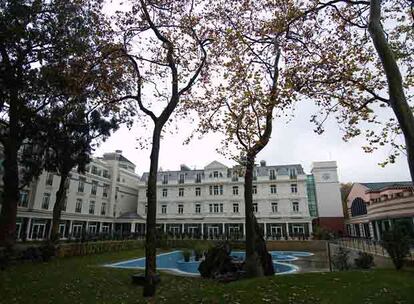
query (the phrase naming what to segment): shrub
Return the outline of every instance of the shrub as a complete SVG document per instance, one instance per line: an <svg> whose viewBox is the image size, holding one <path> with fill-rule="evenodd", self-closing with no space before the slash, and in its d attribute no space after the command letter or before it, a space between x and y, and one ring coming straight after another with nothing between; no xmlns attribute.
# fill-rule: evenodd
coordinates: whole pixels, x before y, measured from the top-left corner
<svg viewBox="0 0 414 304"><path fill-rule="evenodd" d="M187 262L191 261L190 260L191 255L191 251L187 249L186 248L183 252L184 261Z"/></svg>
<svg viewBox="0 0 414 304"><path fill-rule="evenodd" d="M43 246L40 247L41 256L43 261L49 261L52 257L56 256L56 250L57 250L54 244L50 242L46 242Z"/></svg>
<svg viewBox="0 0 414 304"><path fill-rule="evenodd" d="M382 244L388 253L391 258L396 269L399 270L404 266L404 261L405 257L409 254L409 239L403 231L399 226L395 226L394 228L389 231L384 233L383 236Z"/></svg>
<svg viewBox="0 0 414 304"><path fill-rule="evenodd" d="M319 226L316 226L313 232L313 235L314 239L319 240L329 240L334 238L334 233L327 229Z"/></svg>
<svg viewBox="0 0 414 304"><path fill-rule="evenodd" d="M365 269L369 269L374 266L373 257L373 255L368 253L363 252L359 252L358 256L359 257L354 260L355 262L355 266L358 268Z"/></svg>
<svg viewBox="0 0 414 304"><path fill-rule="evenodd" d="M332 258L332 262L335 268L340 271L348 270L350 267L350 266L348 262L349 256L349 250L343 247L339 247L337 251Z"/></svg>

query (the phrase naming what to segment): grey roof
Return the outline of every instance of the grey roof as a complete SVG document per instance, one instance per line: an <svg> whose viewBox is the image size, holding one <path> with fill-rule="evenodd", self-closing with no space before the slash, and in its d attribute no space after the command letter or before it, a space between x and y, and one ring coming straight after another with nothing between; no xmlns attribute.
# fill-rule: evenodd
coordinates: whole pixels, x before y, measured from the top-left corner
<svg viewBox="0 0 414 304"><path fill-rule="evenodd" d="M256 166L257 176L269 176L269 170L273 169L276 171L276 175L289 175L289 169L295 169L297 174L304 174L303 167L299 164L292 164L290 165L286 165L264 166ZM201 173L203 179L205 176L204 169L199 169L197 170L170 171L162 171L158 172L157 177L157 181L162 181L163 175L168 174L169 178L167 179L170 181L178 180L180 174L185 174L185 180L195 180L197 173ZM231 177L233 170L237 170L240 168L240 164L231 168L227 168L227 177ZM149 173L145 172L141 177L141 181L144 182L148 180Z"/></svg>
<svg viewBox="0 0 414 304"><path fill-rule="evenodd" d="M365 183L359 183L362 185L370 189L368 190L370 191L376 191L387 188L393 188L408 187L412 187L413 185L414 184L410 181L401 181L397 182L385 182Z"/></svg>
<svg viewBox="0 0 414 304"><path fill-rule="evenodd" d="M128 213L124 213L117 218L119 219L144 219L135 212L126 212Z"/></svg>
<svg viewBox="0 0 414 304"><path fill-rule="evenodd" d="M105 153L103 157L104 160L117 160L129 163L135 166L136 165L122 155L115 153Z"/></svg>

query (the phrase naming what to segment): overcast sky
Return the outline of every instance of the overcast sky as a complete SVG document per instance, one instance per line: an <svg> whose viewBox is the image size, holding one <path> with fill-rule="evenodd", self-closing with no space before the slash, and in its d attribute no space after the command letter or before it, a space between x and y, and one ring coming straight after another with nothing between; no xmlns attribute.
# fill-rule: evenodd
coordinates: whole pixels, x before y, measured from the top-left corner
<svg viewBox="0 0 414 304"><path fill-rule="evenodd" d="M324 134L318 135L313 132L314 125L308 120L315 110L310 104L300 103L294 113L293 119L288 123L280 119L275 119L272 137L268 145L258 156L258 161L264 159L269 164L275 165L300 163L304 168L306 173L310 173L312 161L336 160L338 164L339 177L341 182L397 181L410 180L408 166L404 156L400 157L395 164L387 165L384 169L377 164L384 160L390 148L386 146L384 149L371 154L364 153L361 148L364 143L363 138L354 139L350 142L342 142L340 129L334 120L329 121ZM194 168L202 168L213 160L217 160L229 166L235 164L230 160L226 159L215 151L220 145L220 135L211 134L200 140L195 139L188 145L183 145L183 140L191 133L191 124L183 123L179 132L172 135L166 135L161 143L160 162L160 167L165 170L177 170L182 163ZM123 127L115 133L97 149L95 154L99 156L106 152L110 152L118 149L123 151L123 155L136 164L137 168L136 173L141 174L149 170L149 150L139 150L136 139L141 134L150 134L151 130L143 130L137 126L129 130Z"/></svg>
<svg viewBox="0 0 414 304"><path fill-rule="evenodd" d="M310 173L313 161L320 161L333 160L337 161L340 182L401 181L410 180L409 170L405 156L400 156L396 163L388 165L384 168L380 167L377 163L384 161L391 147L386 147L372 154L364 153L361 146L365 144L363 137L347 142L341 140L342 135L336 122L332 119L326 123L326 131L321 136L313 132L314 126L309 120L311 115L317 111L310 103L301 102L295 109L293 119L288 123L280 118L275 120L272 137L266 148L259 155L256 161L266 160L268 164L274 165L289 164L301 164L304 168L306 173ZM179 127L179 132L172 135L167 135L162 139L159 165L164 170L177 170L182 163L194 168L202 168L212 161L217 160L231 167L235 162L225 158L216 152L220 144L220 136L215 134L208 135L201 140L194 139L189 145L183 145L183 141L191 133L193 125L189 123L182 123ZM152 131L143 129L136 125L130 130L123 126L96 150L96 155L100 157L103 153L118 150L123 150L123 155L136 164L136 172L140 175L144 172L148 172L150 163L149 150L138 149L137 138L143 135L150 136ZM128 10L129 6L128 2L122 1L123 5L118 0L107 0L105 11L111 15L116 10ZM389 115L393 115L390 109Z"/></svg>

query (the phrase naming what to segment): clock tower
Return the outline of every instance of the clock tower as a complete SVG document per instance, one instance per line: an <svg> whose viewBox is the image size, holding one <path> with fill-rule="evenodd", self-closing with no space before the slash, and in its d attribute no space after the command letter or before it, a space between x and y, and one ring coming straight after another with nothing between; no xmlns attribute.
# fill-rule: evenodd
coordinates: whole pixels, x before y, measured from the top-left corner
<svg viewBox="0 0 414 304"><path fill-rule="evenodd" d="M314 176L318 213L318 217L314 222L315 224L333 231L339 232L343 232L344 228L344 219L340 188L340 184L338 180L337 165L335 161L326 161L322 162L312 162L312 175Z"/></svg>

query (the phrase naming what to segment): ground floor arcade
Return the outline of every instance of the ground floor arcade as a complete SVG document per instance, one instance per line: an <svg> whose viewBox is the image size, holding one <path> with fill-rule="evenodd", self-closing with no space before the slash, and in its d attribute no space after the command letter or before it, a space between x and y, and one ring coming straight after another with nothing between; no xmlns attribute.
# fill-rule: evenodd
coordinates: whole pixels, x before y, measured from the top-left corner
<svg viewBox="0 0 414 304"><path fill-rule="evenodd" d="M349 236L367 238L375 240L381 240L384 233L390 230L397 225L406 232L404 233L414 239L414 217L397 217L395 218L386 218L372 219L366 218L358 220L354 219L346 224L347 233Z"/></svg>
<svg viewBox="0 0 414 304"><path fill-rule="evenodd" d="M93 238L97 236L120 237L127 237L133 235L137 237L142 237L145 235L146 225L144 220L136 220L124 221L107 219L73 218L63 217L59 224L59 231L62 239L79 239L83 237ZM160 234L175 238L187 238L210 239L222 238L243 239L246 232L244 220L234 221L219 221L216 219L213 221L206 220L202 221L180 220L158 221L157 228ZM270 220L258 222L262 235L269 239L292 239L309 238L312 234L312 224L311 220L297 220L275 221ZM52 221L51 217L32 215L34 216L18 216L16 224L16 238L19 240L41 240L46 239L50 236Z"/></svg>

